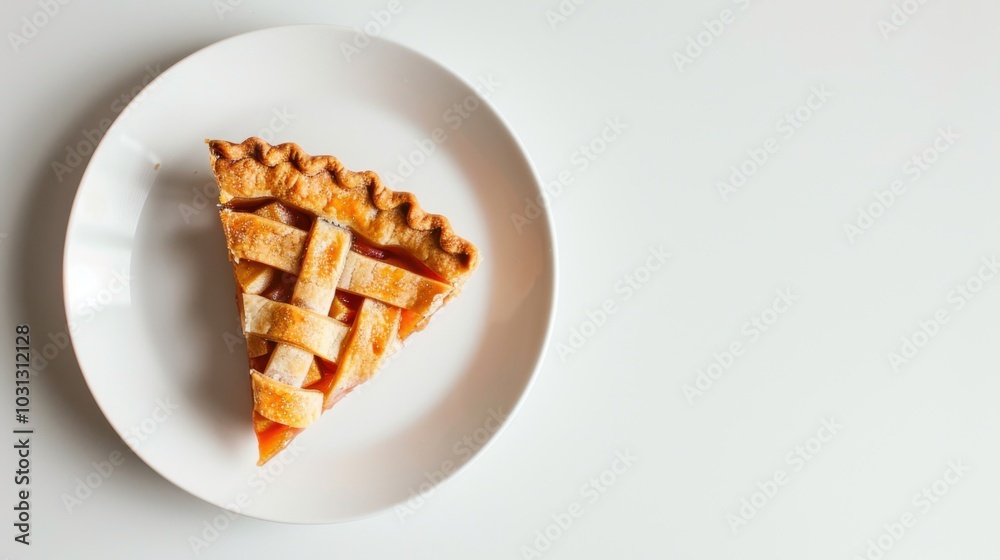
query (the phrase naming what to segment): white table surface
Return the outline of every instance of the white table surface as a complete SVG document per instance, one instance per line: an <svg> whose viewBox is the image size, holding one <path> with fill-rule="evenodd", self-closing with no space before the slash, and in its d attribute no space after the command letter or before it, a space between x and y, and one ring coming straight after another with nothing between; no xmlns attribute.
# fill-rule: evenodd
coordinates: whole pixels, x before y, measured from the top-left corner
<svg viewBox="0 0 1000 560"><path fill-rule="evenodd" d="M1000 459L997 337L1000 333L1000 287L981 260L1000 256L996 155L1000 144L999 5L982 1L940 1L892 0L827 2L720 0L713 2L442 2L400 0L402 8L382 34L425 53L472 81L490 77L500 85L490 99L519 133L543 180L573 179L553 201L561 279L555 331L536 383L506 430L470 468L435 491L409 515L394 510L362 521L326 526L291 526L238 517L196 551L192 542L221 511L171 486L132 454L106 422L86 388L71 349L60 352L32 385L32 509L30 547L13 542L14 438L0 455L4 471L1 555L13 558L278 558L320 554L331 558L996 558ZM117 111L146 76L221 38L291 22L364 26L387 1L269 2L258 0L57 3L52 17L35 16L47 2L19 0L0 4L3 126L0 220L0 314L12 339L14 324L29 323L37 340L65 328L60 270L66 220L85 162L58 177L51 164ZM67 508L65 496L117 452L120 462L83 503ZM579 149L601 135L610 119L625 127L585 168ZM718 185L753 156L764 163L737 189L722 196ZM1 425L14 429L12 369L0 389ZM922 346L905 365L890 355L903 351L903 336ZM644 269L652 250L670 253L658 271ZM596 329L586 323L604 305L615 311ZM46 23L21 42L25 17ZM12 364L13 344L2 344L3 363ZM857 209L871 206L878 216L867 223Z"/></svg>

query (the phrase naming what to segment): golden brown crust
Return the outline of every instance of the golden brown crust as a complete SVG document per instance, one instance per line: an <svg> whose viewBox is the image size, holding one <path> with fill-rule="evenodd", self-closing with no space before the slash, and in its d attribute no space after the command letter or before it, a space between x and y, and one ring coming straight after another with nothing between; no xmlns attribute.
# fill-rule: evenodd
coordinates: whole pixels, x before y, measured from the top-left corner
<svg viewBox="0 0 1000 560"><path fill-rule="evenodd" d="M220 140L208 140L212 166L220 188L220 201L226 203L234 199L277 198L284 203L316 214L353 230L366 239L387 247L400 247L438 274L455 288L459 288L479 263L480 254L473 244L455 234L446 218L423 211L412 193L392 191L384 185L378 175L371 171L355 172L345 169L341 162L333 156L309 156L297 144L289 143L272 146L260 138L252 137L238 144Z"/></svg>

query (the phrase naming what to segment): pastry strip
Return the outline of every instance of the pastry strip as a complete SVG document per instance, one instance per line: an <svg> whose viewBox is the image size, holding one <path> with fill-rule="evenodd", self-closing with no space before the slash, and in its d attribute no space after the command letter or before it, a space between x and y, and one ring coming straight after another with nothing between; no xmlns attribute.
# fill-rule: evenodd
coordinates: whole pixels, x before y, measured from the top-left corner
<svg viewBox="0 0 1000 560"><path fill-rule="evenodd" d="M400 309L372 299L365 299L359 309L339 363L333 387L327 397L327 404L337 400L342 394L367 381L379 368L383 359L394 352L400 344L397 334L400 318Z"/></svg>
<svg viewBox="0 0 1000 560"><path fill-rule="evenodd" d="M295 428L305 428L321 416L324 397L322 392L292 387L269 378L255 370L251 370L251 382L255 410L267 419Z"/></svg>
<svg viewBox="0 0 1000 560"><path fill-rule="evenodd" d="M244 333L258 335L266 339L291 344L331 362L337 362L341 345L349 329L346 325L324 315L317 314L291 305L275 302L264 297L243 293L244 315Z"/></svg>

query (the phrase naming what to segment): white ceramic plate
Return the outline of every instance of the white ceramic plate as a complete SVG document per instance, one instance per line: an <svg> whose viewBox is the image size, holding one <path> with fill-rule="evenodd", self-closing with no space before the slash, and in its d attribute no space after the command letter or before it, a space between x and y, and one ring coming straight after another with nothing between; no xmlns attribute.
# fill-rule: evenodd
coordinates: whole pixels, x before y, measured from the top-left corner
<svg viewBox="0 0 1000 560"><path fill-rule="evenodd" d="M65 299L75 351L89 387L107 419L139 457L168 480L205 501L262 519L301 523L334 522L371 514L405 501L466 464L493 437L524 394L541 359L551 325L555 296L554 242L549 214L532 212L516 228L511 214L524 214L525 198L537 199L541 186L519 141L488 102L488 79L480 92L432 60L399 45L378 39L352 52L355 31L329 26L294 26L263 30L221 41L186 58L157 79L126 108L97 148L82 180L69 223L64 264ZM414 192L426 210L448 216L457 232L479 246L485 258L461 296L439 313L426 330L413 336L377 378L338 404L265 468L256 467L256 442L252 432L246 358L237 320L231 271L218 221L205 138L241 140L253 134L275 142L295 141L314 154L336 154L349 168L377 170L394 188Z"/></svg>

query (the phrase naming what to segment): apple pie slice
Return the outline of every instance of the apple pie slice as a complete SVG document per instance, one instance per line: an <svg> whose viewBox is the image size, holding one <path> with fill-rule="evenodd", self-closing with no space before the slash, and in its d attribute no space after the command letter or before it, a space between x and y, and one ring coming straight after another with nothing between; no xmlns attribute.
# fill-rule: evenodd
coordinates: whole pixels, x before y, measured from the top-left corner
<svg viewBox="0 0 1000 560"><path fill-rule="evenodd" d="M388 190L374 172L350 172L333 156L309 156L296 144L271 145L256 137L240 143L208 140L211 164L220 190L220 216L238 289L237 304L249 355L249 377L253 398L253 424L258 441L261 466L335 403L374 375L388 355L400 349L403 339L425 326L432 315L457 294L481 258L474 245L456 235L445 217L423 212L413 194Z"/></svg>

